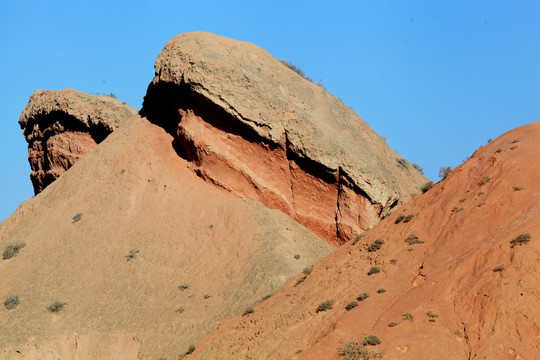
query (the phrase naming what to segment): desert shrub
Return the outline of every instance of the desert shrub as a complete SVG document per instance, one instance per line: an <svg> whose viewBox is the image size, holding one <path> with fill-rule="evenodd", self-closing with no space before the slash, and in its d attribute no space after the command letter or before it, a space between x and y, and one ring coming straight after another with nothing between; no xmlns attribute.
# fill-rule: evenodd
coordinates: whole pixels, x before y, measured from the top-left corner
<svg viewBox="0 0 540 360"><path fill-rule="evenodd" d="M189 288L190 286L190 284L188 283L183 283L179 285L178 288L183 291Z"/></svg>
<svg viewBox="0 0 540 360"><path fill-rule="evenodd" d="M423 185L422 186L420 190L421 190L423 194L424 193L428 191L432 188L434 184L433 181L429 181L427 182Z"/></svg>
<svg viewBox="0 0 540 360"><path fill-rule="evenodd" d="M205 299L209 299L212 295L208 293L206 294L204 294L203 297Z"/></svg>
<svg viewBox="0 0 540 360"><path fill-rule="evenodd" d="M406 169L407 167L407 162L406 160L402 158L397 158L399 159L396 159L398 166L403 168Z"/></svg>
<svg viewBox="0 0 540 360"><path fill-rule="evenodd" d="M464 208L462 207L457 208L459 207L453 207L452 212L457 213L464 210Z"/></svg>
<svg viewBox="0 0 540 360"><path fill-rule="evenodd" d="M182 307L180 307L176 309L175 312L182 313L186 310Z"/></svg>
<svg viewBox="0 0 540 360"><path fill-rule="evenodd" d="M396 224L400 223L404 218L405 220L405 215L402 214L400 215L397 217L396 216L395 223Z"/></svg>
<svg viewBox="0 0 540 360"><path fill-rule="evenodd" d="M190 344L186 353L186 355L188 355L192 353L196 350L196 348L194 344L191 344L191 346Z"/></svg>
<svg viewBox="0 0 540 360"><path fill-rule="evenodd" d="M523 189L521 186L514 186L513 189L515 191L519 191Z"/></svg>
<svg viewBox="0 0 540 360"><path fill-rule="evenodd" d="M381 343L381 340L375 335L369 335L365 337L362 342L362 345L377 345Z"/></svg>
<svg viewBox="0 0 540 360"><path fill-rule="evenodd" d="M410 247L406 249L408 250L407 251L411 252L414 251L414 248Z"/></svg>
<svg viewBox="0 0 540 360"><path fill-rule="evenodd" d="M426 315L431 318L436 318L440 315L433 313L431 310L427 312Z"/></svg>
<svg viewBox="0 0 540 360"><path fill-rule="evenodd" d="M368 272L368 274L369 276L373 274L379 273L380 272L380 268L376 266L372 266Z"/></svg>
<svg viewBox="0 0 540 360"><path fill-rule="evenodd" d="M388 327L395 327L400 324L397 322L392 322L388 324Z"/></svg>
<svg viewBox="0 0 540 360"><path fill-rule="evenodd" d="M313 79L307 76L303 70L294 64L284 59L280 59L279 61L284 65L305 79L309 81L313 82Z"/></svg>
<svg viewBox="0 0 540 360"><path fill-rule="evenodd" d="M410 234L405 240L409 245L418 244L424 243L424 241L420 240L419 239L415 234Z"/></svg>
<svg viewBox="0 0 540 360"><path fill-rule="evenodd" d="M381 294L386 292L387 291L383 288L381 288L377 290L377 293Z"/></svg>
<svg viewBox="0 0 540 360"><path fill-rule="evenodd" d="M463 198L458 201L461 203L462 203L466 201L466 198Z"/></svg>
<svg viewBox="0 0 540 360"><path fill-rule="evenodd" d="M61 302L57 300L58 301L53 302L49 307L46 308L51 312L58 312L62 310L66 304L65 302Z"/></svg>
<svg viewBox="0 0 540 360"><path fill-rule="evenodd" d="M303 269L303 272L305 275L309 275L312 271L313 269L312 265L311 267L307 267Z"/></svg>
<svg viewBox="0 0 540 360"><path fill-rule="evenodd" d="M478 184L481 186L486 184L490 179L490 177L486 176L484 176L479 182Z"/></svg>
<svg viewBox="0 0 540 360"><path fill-rule="evenodd" d="M431 318L427 321L434 323L436 322L436 319L432 318Z"/></svg>
<svg viewBox="0 0 540 360"><path fill-rule="evenodd" d="M10 310L16 308L20 302L19 297L17 293L14 293L7 296L4 302L5 307Z"/></svg>
<svg viewBox="0 0 540 360"><path fill-rule="evenodd" d="M463 332L459 331L461 330L456 330L454 333L455 335L459 337L463 337L464 336Z"/></svg>
<svg viewBox="0 0 540 360"><path fill-rule="evenodd" d="M394 264L393 265L397 263L397 259L390 259L390 264Z"/></svg>
<svg viewBox="0 0 540 360"><path fill-rule="evenodd" d="M491 270L494 272L500 272L506 269L504 265L499 265L495 267Z"/></svg>
<svg viewBox="0 0 540 360"><path fill-rule="evenodd" d="M333 308L334 300L327 300L325 301L320 303L316 309L316 313L321 312L329 310Z"/></svg>
<svg viewBox="0 0 540 360"><path fill-rule="evenodd" d="M424 172L423 168L418 165L419 164L413 163L412 166L415 169L421 174L424 175Z"/></svg>
<svg viewBox="0 0 540 360"><path fill-rule="evenodd" d="M348 311L358 306L358 302L356 301L352 301L347 304L346 309Z"/></svg>
<svg viewBox="0 0 540 360"><path fill-rule="evenodd" d="M127 261L130 261L131 259L135 259L137 255L139 252L139 250L134 248L135 249L131 249L127 255L125 256Z"/></svg>
<svg viewBox="0 0 540 360"><path fill-rule="evenodd" d="M295 354L299 354L299 353L303 352L303 349L298 349L295 353Z"/></svg>
<svg viewBox="0 0 540 360"><path fill-rule="evenodd" d="M364 236L361 234L356 236L355 237L353 240L352 245L356 245L357 242L358 244L358 241Z"/></svg>
<svg viewBox="0 0 540 360"><path fill-rule="evenodd" d="M251 307L248 308L244 311L243 316L249 315L250 314L254 312L254 309Z"/></svg>
<svg viewBox="0 0 540 360"><path fill-rule="evenodd" d="M81 213L77 213L74 217L73 215L72 221L73 219L73 223L75 223L81 220L83 214Z"/></svg>
<svg viewBox="0 0 540 360"><path fill-rule="evenodd" d="M356 342L348 342L343 345L343 347L339 349L340 353L344 360L368 360L381 358L384 354L384 351L380 349L374 351L370 350L363 345Z"/></svg>
<svg viewBox="0 0 540 360"><path fill-rule="evenodd" d="M520 139L518 138L514 138L516 139L513 139L512 143L516 143L520 142Z"/></svg>
<svg viewBox="0 0 540 360"><path fill-rule="evenodd" d="M414 318L412 314L410 313L405 313L401 316L403 316L403 320L407 320L412 322Z"/></svg>
<svg viewBox="0 0 540 360"><path fill-rule="evenodd" d="M525 234L521 234L509 242L512 244L511 248L512 248L516 245L521 245L519 246L526 244L530 241L531 237L531 235L527 233Z"/></svg>
<svg viewBox="0 0 540 360"><path fill-rule="evenodd" d="M370 252L374 252L380 250L380 249L384 243L384 240L382 239L377 239L371 243L368 248L369 253Z"/></svg>
<svg viewBox="0 0 540 360"><path fill-rule="evenodd" d="M27 245L23 242L16 242L8 244L3 254L3 259L6 260L11 258L15 256L19 253L20 249L24 248Z"/></svg>
<svg viewBox="0 0 540 360"><path fill-rule="evenodd" d="M294 255L294 258L297 260L301 259L300 258L300 256L301 255L298 254Z"/></svg>
<svg viewBox="0 0 540 360"><path fill-rule="evenodd" d="M414 215L415 214L409 214L403 219L403 223L407 223L411 221L413 219Z"/></svg>
<svg viewBox="0 0 540 360"><path fill-rule="evenodd" d="M306 278L305 277L301 277L303 278L298 279L295 285L297 286L298 285L304 282Z"/></svg>
<svg viewBox="0 0 540 360"><path fill-rule="evenodd" d="M441 178L446 178L446 177L452 170L452 168L450 167L441 167L439 171L439 175L437 175Z"/></svg>
<svg viewBox="0 0 540 360"><path fill-rule="evenodd" d="M259 301L262 302L270 298L272 296L269 294L266 295Z"/></svg>
<svg viewBox="0 0 540 360"><path fill-rule="evenodd" d="M499 153L503 151L503 149L501 148L497 148L495 152Z"/></svg>
<svg viewBox="0 0 540 360"><path fill-rule="evenodd" d="M364 293L360 293L357 298L358 301L362 301L368 298L369 297L369 293L365 292Z"/></svg>
<svg viewBox="0 0 540 360"><path fill-rule="evenodd" d="M512 150L514 150L518 148L518 146L516 145L509 148Z"/></svg>

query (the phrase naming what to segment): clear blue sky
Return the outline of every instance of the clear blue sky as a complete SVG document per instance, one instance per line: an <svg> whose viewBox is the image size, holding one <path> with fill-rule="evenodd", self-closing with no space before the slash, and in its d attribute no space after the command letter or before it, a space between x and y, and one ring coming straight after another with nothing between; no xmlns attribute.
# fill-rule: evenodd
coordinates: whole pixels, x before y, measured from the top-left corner
<svg viewBox="0 0 540 360"><path fill-rule="evenodd" d="M311 77L322 80L328 90L350 106L381 135L387 137L389 145L407 159L423 167L427 176L436 181L441 166L458 166L479 146L513 128L540 119L540 1L431 1L230 1L97 1L48 1L0 0L0 100L0 192L0 221L11 214L20 202L33 196L27 159L27 145L16 122L34 90L71 88L87 92L114 92L120 99L139 109L148 84L153 79L153 63L167 40L179 33L200 30L256 43L278 58L284 58L298 65Z"/></svg>

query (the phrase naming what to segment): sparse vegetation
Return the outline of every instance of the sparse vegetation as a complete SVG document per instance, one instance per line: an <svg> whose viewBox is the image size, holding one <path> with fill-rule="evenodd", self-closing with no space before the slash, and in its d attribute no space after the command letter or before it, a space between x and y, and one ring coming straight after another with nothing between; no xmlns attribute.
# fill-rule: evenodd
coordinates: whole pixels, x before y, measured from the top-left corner
<svg viewBox="0 0 540 360"><path fill-rule="evenodd" d="M113 93L112 92L108 94L106 93L101 93L97 92L94 94L98 95L110 97L116 99L117 99L117 96Z"/></svg>
<svg viewBox="0 0 540 360"><path fill-rule="evenodd" d="M390 259L389 263L390 261L390 265L391 264L395 265L397 263L397 259Z"/></svg>
<svg viewBox="0 0 540 360"><path fill-rule="evenodd" d="M189 288L190 286L190 284L188 283L183 283L179 285L178 288L183 291Z"/></svg>
<svg viewBox="0 0 540 360"><path fill-rule="evenodd" d="M182 307L178 307L175 311L175 312L182 313L186 310Z"/></svg>
<svg viewBox="0 0 540 360"><path fill-rule="evenodd" d="M520 142L520 139L518 138L514 138L516 139L513 139L512 143L516 143Z"/></svg>
<svg viewBox="0 0 540 360"><path fill-rule="evenodd" d="M479 181L478 185L483 186L481 185L485 185L488 181L489 183L490 177L486 176L485 176Z"/></svg>
<svg viewBox="0 0 540 360"><path fill-rule="evenodd" d="M306 275L308 275L312 272L313 268L312 266L308 267L307 267L303 269L303 273Z"/></svg>
<svg viewBox="0 0 540 360"><path fill-rule="evenodd" d="M342 348L340 348L340 355L343 356L343 360L369 360L381 358L384 354L384 351L380 349L373 351L370 350L361 344L355 341L356 342L348 342L344 344Z"/></svg>
<svg viewBox="0 0 540 360"><path fill-rule="evenodd" d="M51 312L55 312L55 313L59 312L63 309L66 304L65 302L61 302L57 300L58 301L53 302L49 307L46 308Z"/></svg>
<svg viewBox="0 0 540 360"><path fill-rule="evenodd" d="M521 186L514 186L513 189L515 191L519 191L523 189Z"/></svg>
<svg viewBox="0 0 540 360"><path fill-rule="evenodd" d="M463 337L464 335L460 330L456 330L454 333L455 335L459 337Z"/></svg>
<svg viewBox="0 0 540 360"><path fill-rule="evenodd" d="M320 303L316 309L316 313L321 312L329 310L333 308L334 300L327 300L325 301Z"/></svg>
<svg viewBox="0 0 540 360"><path fill-rule="evenodd" d="M320 78L316 84L312 77L307 76L303 70L294 64L284 59L280 59L279 61L284 65L305 79L315 84L324 89L326 89Z"/></svg>
<svg viewBox="0 0 540 360"><path fill-rule="evenodd" d="M486 204L485 203L485 202L482 202L478 204L477 207L481 207Z"/></svg>
<svg viewBox="0 0 540 360"><path fill-rule="evenodd" d="M363 236L362 234L355 236L355 238L353 240L352 245L356 245L358 242Z"/></svg>
<svg viewBox="0 0 540 360"><path fill-rule="evenodd" d="M362 301L368 298L369 297L369 293L365 292L364 293L360 293L357 298L358 301Z"/></svg>
<svg viewBox="0 0 540 360"><path fill-rule="evenodd" d="M436 318L440 315L433 313L431 310L427 312L426 315L431 318Z"/></svg>
<svg viewBox="0 0 540 360"><path fill-rule="evenodd" d="M372 346L377 345L381 343L381 340L375 335L369 335L365 337L362 342L362 345L367 346L365 345L370 345Z"/></svg>
<svg viewBox="0 0 540 360"><path fill-rule="evenodd" d="M441 178L446 178L448 174L452 171L452 168L450 167L441 167L439 171L439 175L437 175Z"/></svg>
<svg viewBox="0 0 540 360"><path fill-rule="evenodd" d="M400 215L396 218L395 223L396 224L400 223L401 221L405 219L405 215L402 214Z"/></svg>
<svg viewBox="0 0 540 360"><path fill-rule="evenodd" d="M188 355L192 353L196 350L196 348L194 344L191 344L191 346L190 344L186 353L186 355Z"/></svg>
<svg viewBox="0 0 540 360"><path fill-rule="evenodd" d="M509 148L512 150L514 150L518 148L518 146L516 145Z"/></svg>
<svg viewBox="0 0 540 360"><path fill-rule="evenodd" d="M409 214L403 219L403 223L407 223L411 221L413 219L414 215L415 214Z"/></svg>
<svg viewBox="0 0 540 360"><path fill-rule="evenodd" d="M204 294L203 297L205 299L209 299L212 295L208 293L206 294Z"/></svg>
<svg viewBox="0 0 540 360"><path fill-rule="evenodd" d="M412 314L407 312L402 315L403 316L403 320L407 320L411 322L412 322L414 318Z"/></svg>
<svg viewBox="0 0 540 360"><path fill-rule="evenodd" d="M27 245L23 242L16 242L8 244L3 254L3 259L6 260L12 258L18 254L20 250L21 249L25 247Z"/></svg>
<svg viewBox="0 0 540 360"><path fill-rule="evenodd" d="M369 253L370 252L374 252L380 250L380 249L384 243L384 240L382 239L377 239L371 243L368 248Z"/></svg>
<svg viewBox="0 0 540 360"><path fill-rule="evenodd" d="M379 273L380 272L380 268L376 266L372 266L368 272L368 274L369 276L373 274Z"/></svg>
<svg viewBox="0 0 540 360"><path fill-rule="evenodd" d="M462 207L458 207L460 208L456 207L453 207L452 211L453 213L457 213L462 211L465 209Z"/></svg>
<svg viewBox="0 0 540 360"><path fill-rule="evenodd" d="M466 201L466 198L463 198L458 201L461 203L462 203Z"/></svg>
<svg viewBox="0 0 540 360"><path fill-rule="evenodd" d="M406 160L402 158L400 158L396 159L397 162L399 167L401 167L405 169L409 166L407 166L407 162Z"/></svg>
<svg viewBox="0 0 540 360"><path fill-rule="evenodd" d="M298 254L294 255L294 258L297 260L301 259L300 258L300 256L301 255Z"/></svg>
<svg viewBox="0 0 540 360"><path fill-rule="evenodd" d="M358 302L356 301L352 301L347 304L346 309L348 311L358 306Z"/></svg>
<svg viewBox="0 0 540 360"><path fill-rule="evenodd" d="M433 186L434 185L433 181L429 181L427 182L423 185L422 185L421 189L422 193L425 193L430 190Z"/></svg>
<svg viewBox="0 0 540 360"><path fill-rule="evenodd" d="M136 258L136 257L139 252L139 250L134 248L135 249L131 249L127 255L125 256L127 261L129 261Z"/></svg>
<svg viewBox="0 0 540 360"><path fill-rule="evenodd" d="M255 310L251 307L248 308L244 311L243 316L245 316L253 313L254 311Z"/></svg>
<svg viewBox="0 0 540 360"><path fill-rule="evenodd" d="M17 293L14 293L7 296L4 302L5 307L9 310L16 308L19 304L20 301Z"/></svg>
<svg viewBox="0 0 540 360"><path fill-rule="evenodd" d="M81 220L83 214L81 213L77 213L72 219L73 223L75 223Z"/></svg>
<svg viewBox="0 0 540 360"><path fill-rule="evenodd" d="M424 175L424 172L423 168L418 165L419 164L413 163L412 166L415 169L421 174Z"/></svg>
<svg viewBox="0 0 540 360"><path fill-rule="evenodd" d="M427 321L434 323L436 322L436 319L431 318Z"/></svg>
<svg viewBox="0 0 540 360"><path fill-rule="evenodd" d="M501 148L497 148L495 152L498 153L500 153L504 150Z"/></svg>
<svg viewBox="0 0 540 360"><path fill-rule="evenodd" d="M526 244L530 241L531 237L531 235L527 233L523 234L521 234L515 238L510 241L511 245L511 249L512 248L517 245L521 245L519 246Z"/></svg>
<svg viewBox="0 0 540 360"><path fill-rule="evenodd" d="M303 349L298 349L295 353L295 354L299 354L299 353L303 352Z"/></svg>
<svg viewBox="0 0 540 360"><path fill-rule="evenodd" d="M395 327L400 324L397 322L392 322L388 324L388 327Z"/></svg>
<svg viewBox="0 0 540 360"><path fill-rule="evenodd" d="M304 277L300 278L299 278L296 283L295 285L297 286L298 285L304 282L306 278Z"/></svg>
<svg viewBox="0 0 540 360"><path fill-rule="evenodd" d="M409 245L418 244L424 243L424 241L420 240L419 239L415 234L410 234L405 240Z"/></svg>
<svg viewBox="0 0 540 360"><path fill-rule="evenodd" d="M503 265L499 265L495 267L491 270L494 272L500 272L506 269L507 268Z"/></svg>
<svg viewBox="0 0 540 360"><path fill-rule="evenodd" d="M383 288L381 288L377 290L377 293L381 294L386 292L387 291Z"/></svg>

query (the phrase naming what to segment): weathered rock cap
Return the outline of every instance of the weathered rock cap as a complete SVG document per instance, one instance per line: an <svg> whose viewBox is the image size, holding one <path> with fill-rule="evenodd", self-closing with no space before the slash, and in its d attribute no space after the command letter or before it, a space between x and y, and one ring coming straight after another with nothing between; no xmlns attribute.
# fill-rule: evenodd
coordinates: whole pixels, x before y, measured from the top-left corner
<svg viewBox="0 0 540 360"><path fill-rule="evenodd" d="M31 97L28 104L22 113L19 122L24 135L29 145L29 161L32 169L31 178L36 195L57 178L89 151L102 141L116 128L121 124L137 114L137 110L113 97L101 95L91 95L69 89L55 91L45 90L36 90Z"/></svg>
<svg viewBox="0 0 540 360"><path fill-rule="evenodd" d="M383 212L419 192L418 188L428 180L417 172L406 160L390 149L380 137L351 109L340 100L288 68L263 49L248 42L238 41L208 33L194 32L177 35L166 44L155 64L155 76L145 98L142 113L151 113L163 105L159 102L163 92L176 86L189 89L189 94L203 97L232 116L231 121L242 123L237 125L249 128L265 140L283 147L297 157L317 164L322 170L347 179L364 193L371 202L381 205Z"/></svg>

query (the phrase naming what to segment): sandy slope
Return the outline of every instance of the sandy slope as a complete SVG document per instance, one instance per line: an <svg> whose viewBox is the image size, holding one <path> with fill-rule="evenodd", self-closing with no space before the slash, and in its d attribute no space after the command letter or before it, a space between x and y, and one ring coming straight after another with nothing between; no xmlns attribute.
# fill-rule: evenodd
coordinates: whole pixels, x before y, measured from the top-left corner
<svg viewBox="0 0 540 360"><path fill-rule="evenodd" d="M293 278L272 298L258 307L247 317L238 317L222 322L217 330L204 339L189 359L340 359L340 348L346 343L373 334L382 340L380 346L385 352L384 359L537 359L540 352L540 155L540 121L512 130L478 150L470 159L424 195L416 197L367 233L356 245L346 244L316 264L312 273L300 284L296 284L302 275ZM522 233L531 233L531 240L527 245L511 247L510 241ZM344 307L364 291L371 295L349 312ZM367 252L368 245L378 237L386 241L379 252ZM335 300L333 309L316 313L317 305L326 300ZM415 214L411 222L395 224L395 219L400 215ZM404 240L411 234L416 234L423 243L409 245ZM378 266L381 271L371 276L367 274L371 266ZM413 315L413 321L403 320L405 312ZM506 267L503 271L493 271L499 265ZM387 325L392 322L400 323L392 328ZM376 291L382 288L387 291L380 294ZM430 311L438 317L427 316Z"/></svg>
<svg viewBox="0 0 540 360"><path fill-rule="evenodd" d="M136 116L123 125L40 194L22 204L11 217L0 224L0 246L2 250L10 243L22 241L27 244L16 257L0 261L0 298L3 302L9 294L18 293L21 303L14 309L0 308L0 358L49 359L121 359L175 357L215 328L219 320L239 313L281 287L287 279L329 252L331 247L278 210L268 209L248 199L240 199L207 184L187 169L186 162L177 156L171 145L172 137L161 128ZM55 299L67 303L62 311L53 314L46 309ZM139 249L136 257L128 261L126 256L133 249ZM188 282L191 286L182 292L177 286ZM76 222L72 219L80 212L83 216ZM174 310L184 307L182 314Z"/></svg>

